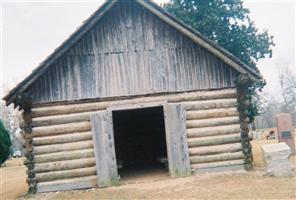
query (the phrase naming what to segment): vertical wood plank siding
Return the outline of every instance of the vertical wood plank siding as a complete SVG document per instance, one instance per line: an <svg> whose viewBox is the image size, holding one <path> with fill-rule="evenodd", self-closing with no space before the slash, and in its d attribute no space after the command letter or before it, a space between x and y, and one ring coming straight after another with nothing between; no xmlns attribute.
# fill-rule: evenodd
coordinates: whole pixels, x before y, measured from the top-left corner
<svg viewBox="0 0 296 200"><path fill-rule="evenodd" d="M177 92L203 89L226 88L235 86L234 80L238 73L206 50L195 44L188 38L134 2L117 4L77 43L38 79L26 92L33 96L34 103L42 103L55 101L123 96L147 94L166 92Z"/></svg>

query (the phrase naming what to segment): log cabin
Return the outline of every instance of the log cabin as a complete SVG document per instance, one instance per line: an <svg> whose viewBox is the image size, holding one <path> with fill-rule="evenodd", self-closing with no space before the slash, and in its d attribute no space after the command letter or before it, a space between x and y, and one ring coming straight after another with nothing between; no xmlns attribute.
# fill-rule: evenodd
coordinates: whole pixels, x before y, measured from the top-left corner
<svg viewBox="0 0 296 200"><path fill-rule="evenodd" d="M50 55L27 77L22 81L3 98L8 106L13 103L23 113L21 126L26 143L27 182L31 193L99 187L104 187L118 184L126 171L160 168L166 172L169 177L183 177L206 172L241 169L250 170L252 166L252 155L248 127L246 90L252 82L257 82L262 79L261 74L246 65L222 48L168 13L162 8L148 0L108 0L76 31Z"/></svg>

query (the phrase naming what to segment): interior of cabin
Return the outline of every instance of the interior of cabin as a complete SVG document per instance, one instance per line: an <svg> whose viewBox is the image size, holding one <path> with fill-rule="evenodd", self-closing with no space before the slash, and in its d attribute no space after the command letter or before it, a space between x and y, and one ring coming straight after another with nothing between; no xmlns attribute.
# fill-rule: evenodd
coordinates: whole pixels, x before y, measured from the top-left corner
<svg viewBox="0 0 296 200"><path fill-rule="evenodd" d="M163 107L156 107L114 111L112 112L113 120L114 135L116 156L117 162L118 172L121 181L125 181L138 180L147 176L152 177L154 175L157 177L168 176L168 165L166 143L165 127Z"/></svg>

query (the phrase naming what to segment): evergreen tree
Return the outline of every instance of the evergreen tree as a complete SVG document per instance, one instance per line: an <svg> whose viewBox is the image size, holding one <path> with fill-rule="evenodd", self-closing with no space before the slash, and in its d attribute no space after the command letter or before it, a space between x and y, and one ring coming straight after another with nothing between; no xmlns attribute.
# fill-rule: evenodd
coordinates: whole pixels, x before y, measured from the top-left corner
<svg viewBox="0 0 296 200"><path fill-rule="evenodd" d="M267 57L272 57L272 46L274 46L273 37L269 35L267 29L260 32L255 26L249 15L250 11L246 8L244 8L242 0L172 0L168 3L164 4L164 8L173 15L204 35L215 42L238 58L243 62L255 70L260 73L256 66L256 62L260 59ZM254 83L249 89L248 99L252 99L252 97L257 96L257 92L262 90L266 82L262 79L260 83ZM258 109L259 101L254 101L254 99L248 110L250 119L252 122L254 118L258 113Z"/></svg>
<svg viewBox="0 0 296 200"><path fill-rule="evenodd" d="M9 133L5 128L1 120L0 121L0 165L2 165L8 158L10 154L10 150L11 142Z"/></svg>

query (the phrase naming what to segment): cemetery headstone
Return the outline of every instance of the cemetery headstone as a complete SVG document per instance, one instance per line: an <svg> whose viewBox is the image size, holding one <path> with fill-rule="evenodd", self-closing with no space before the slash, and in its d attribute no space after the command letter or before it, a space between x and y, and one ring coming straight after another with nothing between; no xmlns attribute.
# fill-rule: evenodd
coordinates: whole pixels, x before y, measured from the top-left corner
<svg viewBox="0 0 296 200"><path fill-rule="evenodd" d="M275 176L279 177L284 176L292 176L293 174L293 167L289 159L289 158L291 154L291 150L287 144L283 142L282 143L270 144L268 144L262 145L262 151L265 164L266 170L267 175L271 176Z"/></svg>
<svg viewBox="0 0 296 200"><path fill-rule="evenodd" d="M278 115L277 114L276 121L277 121L278 137L279 142L284 142L290 147L292 154L295 154L295 150L294 133L294 127L293 127L291 115L288 113L282 113Z"/></svg>

